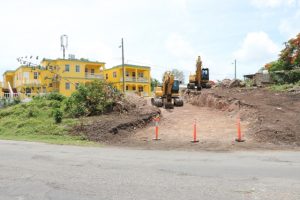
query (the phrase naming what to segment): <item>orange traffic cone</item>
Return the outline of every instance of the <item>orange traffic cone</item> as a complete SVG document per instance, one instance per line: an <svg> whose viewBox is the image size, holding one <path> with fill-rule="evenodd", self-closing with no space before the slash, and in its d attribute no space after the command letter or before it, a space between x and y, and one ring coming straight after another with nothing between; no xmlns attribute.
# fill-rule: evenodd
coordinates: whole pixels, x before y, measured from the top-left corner
<svg viewBox="0 0 300 200"><path fill-rule="evenodd" d="M239 142L243 142L246 141L242 139L241 129L240 118L240 114L238 114L237 119L237 139L236 137L235 141Z"/></svg>
<svg viewBox="0 0 300 200"><path fill-rule="evenodd" d="M159 127L158 129L159 116L154 118L153 118L155 122L155 137L156 138L152 139L157 141L160 140L158 137L159 132L158 134Z"/></svg>
<svg viewBox="0 0 300 200"><path fill-rule="evenodd" d="M196 123L196 119L194 120L193 131L193 141L190 142L194 143L198 143L200 141L198 140L197 139L197 134Z"/></svg>

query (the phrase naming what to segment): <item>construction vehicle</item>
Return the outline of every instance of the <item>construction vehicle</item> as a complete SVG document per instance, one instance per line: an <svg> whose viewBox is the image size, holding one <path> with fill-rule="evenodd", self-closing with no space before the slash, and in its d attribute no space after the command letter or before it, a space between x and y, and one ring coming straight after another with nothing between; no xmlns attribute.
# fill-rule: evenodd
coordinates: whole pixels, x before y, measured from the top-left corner
<svg viewBox="0 0 300 200"><path fill-rule="evenodd" d="M170 72L166 72L164 75L162 86L156 87L155 90L155 97L151 99L152 106L153 105L159 107L163 107L166 109L171 109L175 106L180 107L178 106L183 106L183 101L180 97L179 93L179 89L180 81L174 79L174 75Z"/></svg>
<svg viewBox="0 0 300 200"><path fill-rule="evenodd" d="M190 75L189 78L189 82L187 85L187 89L193 89L197 88L197 90L201 90L203 88L209 88L211 87L209 83L209 69L207 68L202 68L202 63L201 58L199 55L196 64L196 74Z"/></svg>

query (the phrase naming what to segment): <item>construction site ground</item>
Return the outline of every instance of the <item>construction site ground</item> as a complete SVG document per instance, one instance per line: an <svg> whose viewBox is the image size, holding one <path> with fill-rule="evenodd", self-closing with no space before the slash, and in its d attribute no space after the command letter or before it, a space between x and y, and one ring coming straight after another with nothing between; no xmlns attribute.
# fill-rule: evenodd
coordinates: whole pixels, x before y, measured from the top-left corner
<svg viewBox="0 0 300 200"><path fill-rule="evenodd" d="M300 150L300 94L278 93L261 88L250 89L242 88L213 88L215 89L203 90L200 92L184 92L185 106L167 110L162 108L158 109L150 105L150 98L135 100L135 108L128 112L119 114L118 112L93 118L89 118L80 125L74 128L73 134L82 134L90 140L100 142L106 145L114 146L133 147L148 149L159 149L206 150L219 151L257 149L289 149ZM155 133L155 122L151 119L160 113L159 130L159 141L154 141ZM242 136L245 142L239 143L234 140L237 138L237 119L240 115ZM193 130L194 122L196 122L198 143L190 143L193 139Z"/></svg>

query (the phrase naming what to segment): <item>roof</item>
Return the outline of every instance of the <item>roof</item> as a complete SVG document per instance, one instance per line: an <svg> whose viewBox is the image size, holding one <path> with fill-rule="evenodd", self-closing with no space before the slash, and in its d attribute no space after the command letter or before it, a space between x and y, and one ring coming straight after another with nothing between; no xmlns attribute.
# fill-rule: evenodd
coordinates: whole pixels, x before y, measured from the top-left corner
<svg viewBox="0 0 300 200"><path fill-rule="evenodd" d="M73 61L86 63L101 64L106 64L105 62L91 61L90 61L86 59L82 60L83 59L60 59L62 58L55 59L51 59L43 58L42 62L45 61Z"/></svg>
<svg viewBox="0 0 300 200"><path fill-rule="evenodd" d="M128 64L124 64L125 67L130 67L141 68L145 68L149 69L152 67L139 65ZM115 68L122 67L122 65L118 65L113 67L110 69Z"/></svg>
<svg viewBox="0 0 300 200"><path fill-rule="evenodd" d="M14 70L8 70L4 72L3 75L5 75L5 74L10 72L14 73L16 71Z"/></svg>
<svg viewBox="0 0 300 200"><path fill-rule="evenodd" d="M250 78L250 79L254 77L256 75L254 74L247 74L249 75L244 75L245 78Z"/></svg>

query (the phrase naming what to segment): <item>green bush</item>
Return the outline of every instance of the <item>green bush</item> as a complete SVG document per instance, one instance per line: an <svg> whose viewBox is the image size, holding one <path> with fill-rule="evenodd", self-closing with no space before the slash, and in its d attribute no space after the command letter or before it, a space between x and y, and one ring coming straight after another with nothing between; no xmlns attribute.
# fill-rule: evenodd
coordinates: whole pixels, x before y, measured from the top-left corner
<svg viewBox="0 0 300 200"><path fill-rule="evenodd" d="M66 98L66 97L58 93L51 93L47 95L46 98L48 100L55 100L61 102Z"/></svg>
<svg viewBox="0 0 300 200"><path fill-rule="evenodd" d="M56 108L53 112L53 115L55 123L61 123L62 121L63 116L63 112L61 110L57 109Z"/></svg>
<svg viewBox="0 0 300 200"><path fill-rule="evenodd" d="M70 98L66 99L64 102L64 110L72 116L74 117L87 116L96 115L101 114L107 111L113 104L117 98L120 98L120 93L115 90L111 85L105 82L97 80L85 85L80 85L77 91L72 94Z"/></svg>
<svg viewBox="0 0 300 200"><path fill-rule="evenodd" d="M279 72L271 72L270 74L273 81L277 84L294 83L300 81L300 71L292 70L291 71Z"/></svg>

